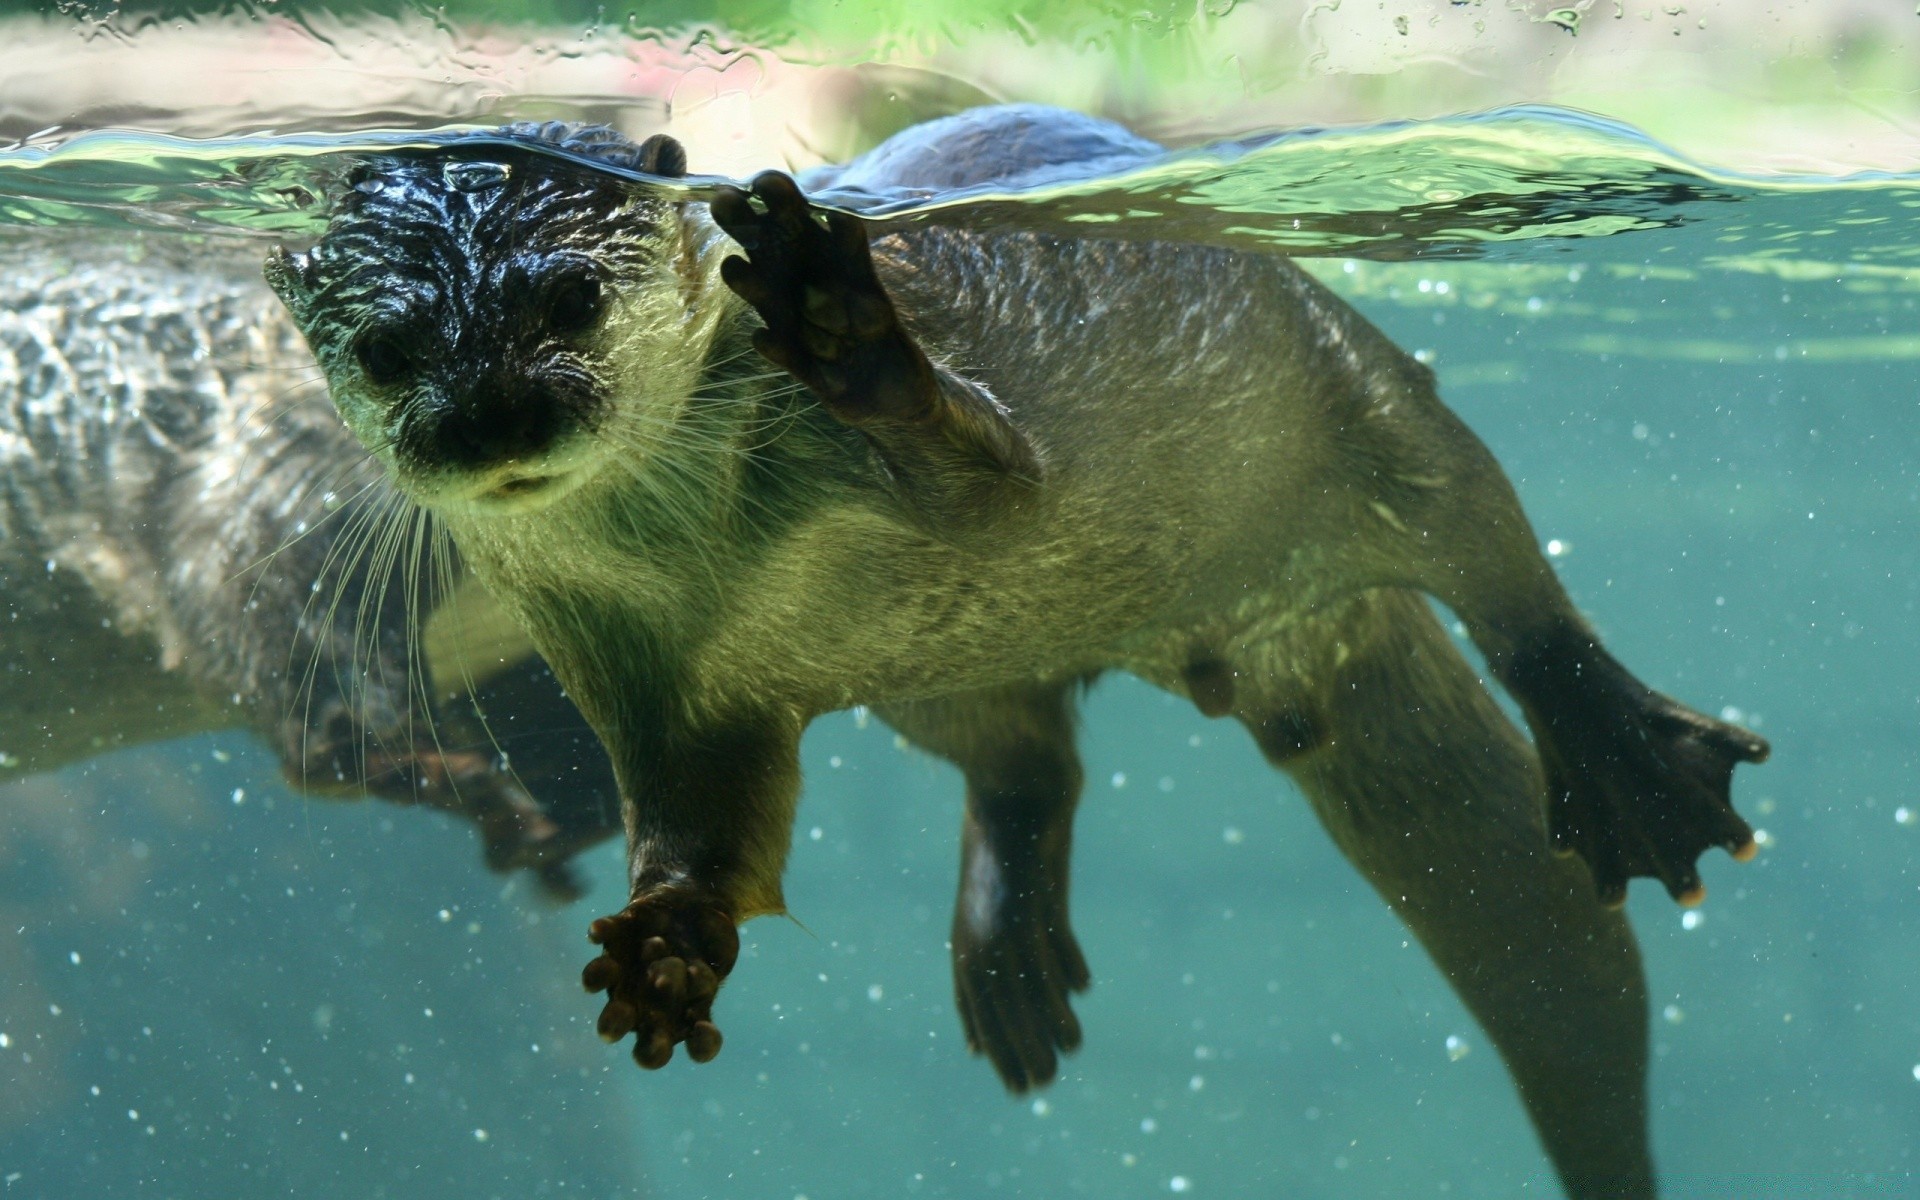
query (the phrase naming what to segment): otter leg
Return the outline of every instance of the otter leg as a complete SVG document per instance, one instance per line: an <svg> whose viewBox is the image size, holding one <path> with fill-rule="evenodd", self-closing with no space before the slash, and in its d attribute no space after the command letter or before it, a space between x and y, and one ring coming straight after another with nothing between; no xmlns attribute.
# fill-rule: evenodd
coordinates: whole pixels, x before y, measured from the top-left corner
<svg viewBox="0 0 1920 1200"><path fill-rule="evenodd" d="M1334 841L1410 928L1498 1048L1570 1196L1578 1200L1639 1200L1655 1195L1646 1126L1647 1017L1644 984L1635 941L1623 915L1600 905L1578 864L1550 853L1543 837L1539 765L1415 592L1379 590L1354 599L1318 627L1315 647L1346 654L1321 654L1307 688L1293 681L1298 654L1265 654L1258 645L1238 656L1233 707L1272 761L1296 779ZM1263 680L1290 679L1284 690Z"/></svg>
<svg viewBox="0 0 1920 1200"><path fill-rule="evenodd" d="M1081 1031L1068 996L1089 986L1090 974L1069 922L1068 889L1072 820L1083 779L1074 741L1071 683L1002 689L888 707L880 715L911 742L960 766L967 780L960 880L951 939L957 1005L970 1050L987 1055L1009 1090L1018 1093L1051 1082L1058 1068L1057 1052L1070 1052L1080 1045Z"/></svg>
<svg viewBox="0 0 1920 1200"><path fill-rule="evenodd" d="M1585 860L1601 897L1611 905L1623 902L1629 877L1656 876L1681 903L1696 903L1704 895L1695 859L1715 845L1744 860L1754 853L1753 831L1731 806L1730 789L1734 766L1766 759L1768 743L1744 729L1700 714L1646 687L1607 652L1556 580L1506 478L1486 448L1434 397L1428 376L1378 385L1367 409L1342 432L1364 506L1349 519L1381 532L1366 552L1382 556L1373 579L1421 587L1454 608L1527 719L1544 766L1552 844Z"/></svg>
<svg viewBox="0 0 1920 1200"><path fill-rule="evenodd" d="M981 386L935 365L903 326L894 305L875 272L865 223L837 211L818 220L791 177L768 171L753 180L753 194L766 208L759 213L739 189L723 188L710 206L713 217L750 255L726 259L721 269L725 283L756 309L767 326L753 338L758 351L806 385L837 419L862 431L879 451L896 483L936 527L995 509L1041 478L1041 466L1034 449L1003 408Z"/></svg>
<svg viewBox="0 0 1920 1200"><path fill-rule="evenodd" d="M738 959L737 923L756 915L784 911L780 885L799 788L800 721L780 714L705 728L640 730L629 713L625 725L596 723L616 759L628 836L631 903L619 913L593 921L588 937L603 950L582 972L585 987L608 994L597 1028L609 1043L635 1032L633 1056L641 1067L657 1069L671 1060L674 1045L684 1042L690 1058L703 1063L719 1052L722 1038L710 1015L717 990Z"/></svg>

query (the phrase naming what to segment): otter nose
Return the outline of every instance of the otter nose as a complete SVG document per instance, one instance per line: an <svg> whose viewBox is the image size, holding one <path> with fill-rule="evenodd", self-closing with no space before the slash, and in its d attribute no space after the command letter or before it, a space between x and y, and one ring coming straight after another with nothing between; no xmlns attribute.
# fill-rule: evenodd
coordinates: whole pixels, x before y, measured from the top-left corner
<svg viewBox="0 0 1920 1200"><path fill-rule="evenodd" d="M476 468L535 457L551 448L569 425L563 405L540 388L523 388L504 391L477 391L441 414L432 437L433 455L444 466Z"/></svg>

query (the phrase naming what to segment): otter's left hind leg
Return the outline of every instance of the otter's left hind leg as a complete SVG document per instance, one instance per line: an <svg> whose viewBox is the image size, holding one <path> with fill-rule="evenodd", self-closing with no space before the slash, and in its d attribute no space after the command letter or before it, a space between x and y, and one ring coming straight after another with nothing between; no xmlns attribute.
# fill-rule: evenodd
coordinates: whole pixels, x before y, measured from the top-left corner
<svg viewBox="0 0 1920 1200"><path fill-rule="evenodd" d="M1569 1195L1578 1200L1640 1200L1655 1195L1646 1128L1647 1025L1644 983L1632 933L1621 915L1602 906L1579 863L1550 853L1542 824L1540 766L1416 594L1377 590L1315 620L1303 667L1298 646L1245 650L1231 683L1233 708L1272 760L1296 779L1339 847L1418 937L1452 986L1500 1050Z"/></svg>
<svg viewBox="0 0 1920 1200"><path fill-rule="evenodd" d="M1051 1082L1057 1071L1057 1053L1077 1049L1082 1035L1068 996L1089 986L1089 972L1068 920L1068 885L1072 822L1083 776L1074 744L1072 683L991 690L887 707L880 715L913 743L960 766L967 781L961 876L951 938L957 1004L970 1049L987 1056L1010 1091L1021 1092Z"/></svg>

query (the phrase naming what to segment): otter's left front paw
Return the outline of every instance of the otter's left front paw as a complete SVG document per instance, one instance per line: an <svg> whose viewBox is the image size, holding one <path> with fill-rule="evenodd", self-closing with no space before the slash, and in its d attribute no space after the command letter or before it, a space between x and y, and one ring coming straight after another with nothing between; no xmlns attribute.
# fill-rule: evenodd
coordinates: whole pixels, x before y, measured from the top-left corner
<svg viewBox="0 0 1920 1200"><path fill-rule="evenodd" d="M1631 876L1656 877L1680 904L1697 904L1705 895L1695 859L1717 845L1744 862L1756 851L1752 829L1733 809L1729 791L1736 764L1763 762L1770 750L1765 740L1741 728L1700 714L1644 686L1586 634L1570 634L1559 646L1515 661L1516 687L1534 729L1549 791L1549 827L1554 849L1577 854L1587 863L1603 904L1622 904Z"/></svg>
<svg viewBox="0 0 1920 1200"><path fill-rule="evenodd" d="M827 212L823 226L791 177L769 170L754 179L751 192L766 208L759 213L740 189L723 188L709 207L716 222L748 252L749 258L730 257L721 264L724 282L756 309L767 327L754 335L755 349L810 388L838 419L856 425L876 419L931 420L937 413L941 397L931 363L901 325L894 307L874 271L863 221L847 214Z"/></svg>
<svg viewBox="0 0 1920 1200"><path fill-rule="evenodd" d="M611 1043L635 1032L634 1060L645 1069L659 1069L671 1059L674 1044L684 1042L690 1059L709 1062L721 1049L722 1035L711 1019L711 1007L719 986L737 961L740 940L733 920L702 890L666 887L634 901L619 914L594 920L587 936L604 951L583 970L582 982L589 991L609 993L597 1024L601 1036Z"/></svg>

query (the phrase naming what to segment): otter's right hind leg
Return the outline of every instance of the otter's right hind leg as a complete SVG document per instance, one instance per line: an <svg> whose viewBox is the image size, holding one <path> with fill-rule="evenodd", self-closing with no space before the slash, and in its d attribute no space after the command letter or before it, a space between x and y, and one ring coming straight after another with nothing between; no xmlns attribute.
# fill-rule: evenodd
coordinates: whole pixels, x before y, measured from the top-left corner
<svg viewBox="0 0 1920 1200"><path fill-rule="evenodd" d="M1647 1017L1643 977L1631 930L1618 912L1603 908L1579 863L1550 853L1542 824L1540 769L1526 742L1502 715L1420 597L1408 591L1376 591L1357 598L1327 621L1309 646L1311 689L1278 696L1261 681L1288 678L1298 668L1263 672L1259 645L1244 653L1233 683L1232 707L1273 761L1296 779L1334 841L1411 929L1498 1048L1569 1194L1577 1200L1644 1200L1655 1195L1646 1126Z"/></svg>

